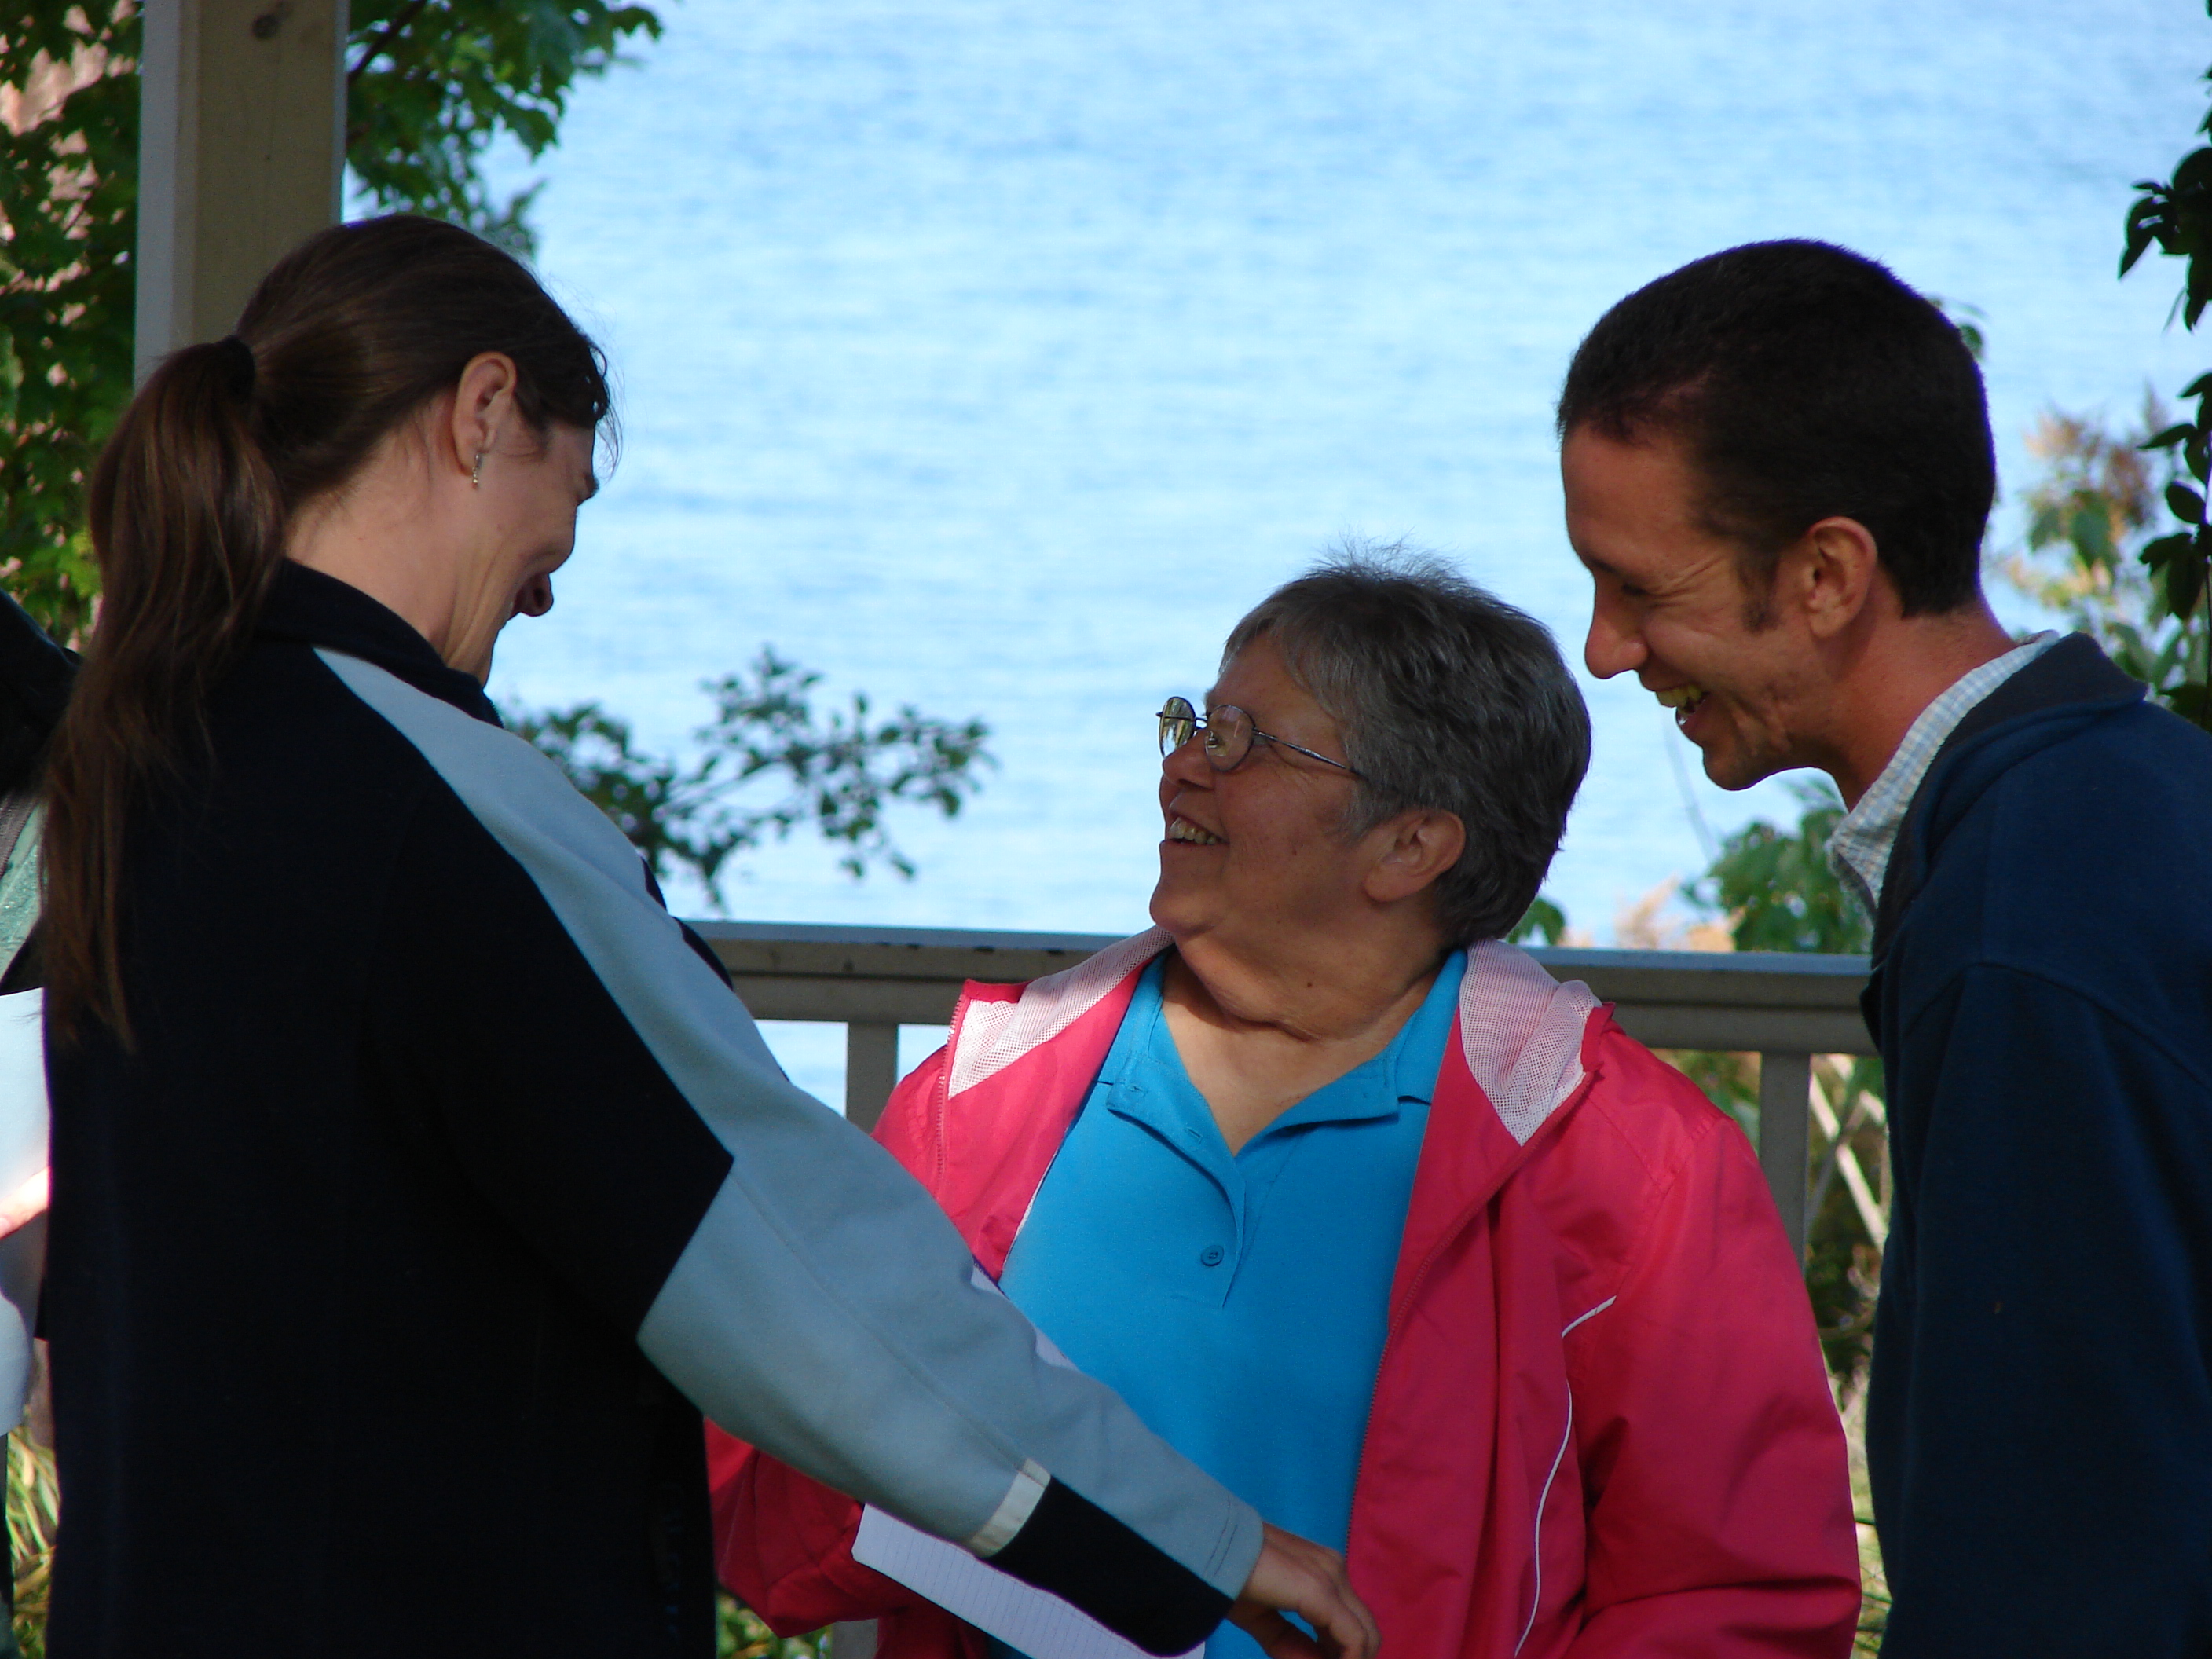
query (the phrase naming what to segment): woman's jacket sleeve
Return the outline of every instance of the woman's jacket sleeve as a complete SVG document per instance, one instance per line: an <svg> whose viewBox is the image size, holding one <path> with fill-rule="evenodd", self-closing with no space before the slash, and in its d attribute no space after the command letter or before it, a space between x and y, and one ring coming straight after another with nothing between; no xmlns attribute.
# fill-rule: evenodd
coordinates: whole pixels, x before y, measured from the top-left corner
<svg viewBox="0 0 2212 1659"><path fill-rule="evenodd" d="M708 1433L715 1556L721 1583L781 1635L799 1634L830 1623L902 1615L927 1617L938 1613L902 1586L854 1560L852 1548L861 1506L858 1502L801 1474L785 1462L710 1425ZM920 1173L927 1106L941 1079L946 1054L941 1049L895 1088L876 1135L905 1166Z"/></svg>
<svg viewBox="0 0 2212 1659"><path fill-rule="evenodd" d="M1147 1431L1108 1389L1036 1356L1032 1327L1005 1299L973 1284L971 1254L930 1197L886 1152L783 1078L743 1007L659 902L640 859L617 830L527 744L358 659L325 652L328 665L416 747L445 787L426 789L404 851L406 894L389 919L379 1003L387 1026L376 1048L443 1109L438 1126L493 1208L714 1421L747 1442L1077 1603L1149 1649L1176 1652L1204 1638L1242 1585L1261 1547L1258 1516ZM1107 1576L1095 1568L1101 1544L1136 1549L1145 1571Z"/></svg>

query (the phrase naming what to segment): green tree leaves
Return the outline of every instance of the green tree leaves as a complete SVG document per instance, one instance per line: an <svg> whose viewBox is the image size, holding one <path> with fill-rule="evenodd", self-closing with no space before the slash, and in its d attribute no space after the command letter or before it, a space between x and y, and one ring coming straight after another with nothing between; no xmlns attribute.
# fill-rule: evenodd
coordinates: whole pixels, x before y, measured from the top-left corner
<svg viewBox="0 0 2212 1659"><path fill-rule="evenodd" d="M1869 921L1829 866L1826 845L1844 815L1844 804L1826 780L1792 781L1790 787L1805 810L1795 826L1784 828L1757 820L1723 840L1718 857L1692 889L1693 902L1727 919L1736 951L1804 951L1852 954L1866 952L1872 939Z"/></svg>
<svg viewBox="0 0 2212 1659"><path fill-rule="evenodd" d="M1508 942L1518 944L1536 943L1555 946L1564 942L1568 928L1567 919L1562 908L1550 898L1539 895L1506 937Z"/></svg>
<svg viewBox="0 0 2212 1659"><path fill-rule="evenodd" d="M348 61L347 163L379 205L429 213L462 223L520 253L532 246L526 215L537 186L495 204L480 173L483 155L498 136L510 135L533 160L555 143L571 88L579 76L599 76L617 61L624 40L659 36L659 16L642 5L612 6L592 0L354 0Z"/></svg>
<svg viewBox="0 0 2212 1659"><path fill-rule="evenodd" d="M946 722L904 705L889 720L875 716L866 694L854 693L848 707L817 712L811 694L822 678L764 647L746 672L706 683L716 714L696 733L700 755L687 763L640 750L627 723L591 703L542 714L514 713L508 723L558 764L577 788L610 817L646 857L657 879L665 880L679 866L693 872L721 908L720 878L731 857L811 822L824 839L843 846L840 866L856 879L878 862L910 878L915 870L884 827L886 812L895 801L932 807L951 818L981 786L979 768L993 763L984 746L988 729L982 721Z"/></svg>
<svg viewBox="0 0 2212 1659"><path fill-rule="evenodd" d="M88 618L95 584L81 520L82 490L93 462L131 390L135 281L131 258L136 228L139 13L94 1L83 5L24 0L0 45L0 580L58 637L73 638Z"/></svg>
<svg viewBox="0 0 2212 1659"><path fill-rule="evenodd" d="M1996 572L2008 582L2098 640L2121 670L2150 685L2168 708L2204 725L2208 622L2203 592L2205 530L2203 491L2178 475L2190 448L2203 453L2195 423L2174 423L2152 398L2134 429L2114 432L2094 418L2047 415L2029 434L2028 447L2043 468L2026 493L2028 519L2026 550L1997 562ZM2162 512L2186 526L2152 537ZM2191 388L2201 396L2212 376Z"/></svg>
<svg viewBox="0 0 2212 1659"><path fill-rule="evenodd" d="M2212 600L2207 599L2208 574L2212 574L2212 527L2205 524L2204 486L2212 480L2212 374L2194 380L2181 396L2197 405L2194 419L2166 425L2142 440L2142 448L2166 453L2176 470L2195 483L2172 477L2164 490L2165 504L2183 528L2149 540L2137 557L2153 576L2154 611L2175 624L2148 657L2160 672L2148 682L2166 705L2203 727L2212 724ZM2184 261L2183 286L2176 305L2185 328L2194 330L2212 298L2212 148L2198 148L2184 157L2167 180L2142 179L2126 216L2119 274L2124 276L2152 247ZM2077 542L2080 556L2094 562L2104 556L2100 550ZM2197 128L2212 134L2212 112Z"/></svg>
<svg viewBox="0 0 2212 1659"><path fill-rule="evenodd" d="M126 0L21 0L0 41L0 581L58 639L75 640L89 618L97 580L82 526L83 488L92 464L132 391L141 6ZM489 144L508 133L534 158L553 143L574 81L605 71L625 40L659 34L659 17L646 7L575 0L354 0L349 48L348 163L379 205L447 216L519 251L527 251L530 190L495 204L479 170Z"/></svg>
<svg viewBox="0 0 2212 1659"><path fill-rule="evenodd" d="M98 580L81 520L87 476L132 390L140 7L128 0L25 0L0 47L0 580L58 639L76 640L89 620ZM643 849L658 872L690 867L713 893L731 856L810 821L845 849L842 862L855 877L876 862L913 873L883 823L892 802L931 805L950 817L979 785L986 726L942 721L905 708L886 720L857 694L848 708L817 713L810 696L818 678L766 651L747 673L714 683L716 718L699 733L704 752L689 765L639 751L628 724L593 703L524 719L522 726ZM378 205L442 216L526 253L531 190L495 202L481 173L487 149L504 134L536 158L554 143L574 82L613 66L624 44L661 33L653 9L599 0L353 0L347 54L347 163Z"/></svg>
<svg viewBox="0 0 2212 1659"><path fill-rule="evenodd" d="M2189 263L2179 302L2185 326L2193 331L2208 302L2212 302L2212 258L2199 265L2200 257L2212 252L2212 149L2197 149L2183 159L2169 180L2138 180L2134 188L2141 193L2127 214L2119 273L2124 277L2154 243L2164 255L2182 258ZM2197 131L2212 131L2211 117Z"/></svg>

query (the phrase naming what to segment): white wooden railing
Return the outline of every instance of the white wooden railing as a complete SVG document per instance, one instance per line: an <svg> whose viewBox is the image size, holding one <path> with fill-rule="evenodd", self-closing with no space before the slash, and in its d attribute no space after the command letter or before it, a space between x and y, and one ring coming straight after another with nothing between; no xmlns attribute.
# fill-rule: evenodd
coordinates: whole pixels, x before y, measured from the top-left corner
<svg viewBox="0 0 2212 1659"><path fill-rule="evenodd" d="M1857 1002L1869 969L1865 957L1763 953L1706 953L1555 948L1531 953L1559 979L1580 979L1611 1004L1626 1030L1655 1048L1759 1054L1759 1155L1784 1224L1802 1255L1806 1227L1812 1056L1871 1053ZM964 979L1017 982L1065 969L1114 940L1110 936L830 927L776 923L694 922L727 969L757 1018L842 1023L847 1030L846 1114L872 1128L896 1079L898 1027L945 1024Z"/></svg>

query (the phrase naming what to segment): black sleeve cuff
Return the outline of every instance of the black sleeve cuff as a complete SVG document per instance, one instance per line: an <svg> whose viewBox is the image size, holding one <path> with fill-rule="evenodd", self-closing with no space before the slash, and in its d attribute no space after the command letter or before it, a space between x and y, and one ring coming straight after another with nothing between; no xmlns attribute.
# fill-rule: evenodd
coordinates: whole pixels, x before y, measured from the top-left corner
<svg viewBox="0 0 2212 1659"><path fill-rule="evenodd" d="M1231 1598L1055 1478L1049 1482L1027 1522L1010 1541L989 1559L993 1566L1064 1600L1152 1655L1181 1655L1202 1644L1219 1624L1231 1605Z"/></svg>

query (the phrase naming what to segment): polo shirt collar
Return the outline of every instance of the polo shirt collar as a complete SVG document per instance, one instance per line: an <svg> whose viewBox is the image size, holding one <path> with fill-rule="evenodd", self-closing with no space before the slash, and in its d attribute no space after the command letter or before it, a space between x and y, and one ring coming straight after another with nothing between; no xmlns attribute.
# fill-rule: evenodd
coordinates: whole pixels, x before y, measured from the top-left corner
<svg viewBox="0 0 2212 1659"><path fill-rule="evenodd" d="M1164 953L1147 968L1099 1081L1107 1087L1109 1109L1186 1150L1205 1136L1190 1115L1207 1113L1202 1097L1190 1082L1164 1025ZM1407 1104L1432 1105L1437 1079L1437 1069L1420 1062L1422 1045L1405 1040L1417 1024L1449 1014L1455 1021L1466 955L1456 951L1448 957L1425 999L1382 1052L1300 1101L1254 1139L1255 1142L1284 1129L1323 1123L1368 1121L1393 1115Z"/></svg>

